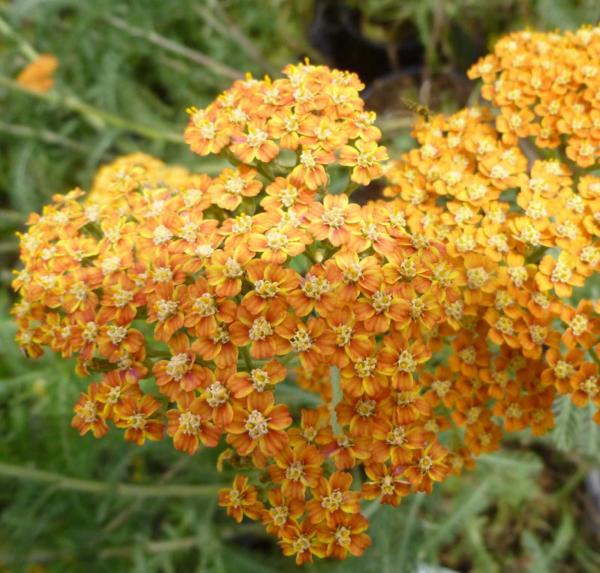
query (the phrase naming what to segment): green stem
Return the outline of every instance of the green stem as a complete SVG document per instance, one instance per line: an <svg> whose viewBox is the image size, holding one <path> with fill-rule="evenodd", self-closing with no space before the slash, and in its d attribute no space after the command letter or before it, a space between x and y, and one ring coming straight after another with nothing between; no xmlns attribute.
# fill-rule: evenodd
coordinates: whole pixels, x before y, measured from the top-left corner
<svg viewBox="0 0 600 573"><path fill-rule="evenodd" d="M222 486L217 484L193 485L143 485L120 483L112 483L69 477L61 474L0 462L0 477L11 478L21 481L29 481L45 483L53 486L57 489L95 494L110 494L125 497L147 498L152 497L202 497L215 495Z"/></svg>
<svg viewBox="0 0 600 573"><path fill-rule="evenodd" d="M359 184L351 180L350 179L346 187L343 191L342 193L347 195L349 197L359 188Z"/></svg>
<svg viewBox="0 0 600 573"><path fill-rule="evenodd" d="M337 419L336 406L342 399L343 395L341 387L341 376L339 368L332 366L330 368L330 374L332 390L332 399L330 405L330 412L332 424L332 427L334 434L339 435L343 433L343 431Z"/></svg>
<svg viewBox="0 0 600 573"><path fill-rule="evenodd" d="M275 180L275 177L267 166L267 165L257 161L255 165L253 165L257 171L271 182Z"/></svg>
<svg viewBox="0 0 600 573"><path fill-rule="evenodd" d="M2 18L0 18L0 33L14 40L17 44L20 50L30 62L35 61L40 55L31 44L30 44L10 26L10 24Z"/></svg>
<svg viewBox="0 0 600 573"><path fill-rule="evenodd" d="M61 106L79 114L95 127L101 129L108 125L154 140L178 143L183 143L183 138L178 134L156 129L130 121L85 103L73 95L61 94L55 91L43 92L28 89L10 78L0 74L0 85L14 91L26 94L49 103Z"/></svg>
<svg viewBox="0 0 600 573"><path fill-rule="evenodd" d="M588 352L593 361L600 367L600 359L597 354L593 348L589 348L591 349L588 349Z"/></svg>
<svg viewBox="0 0 600 573"><path fill-rule="evenodd" d="M241 347L241 351L247 370L249 374L253 368L252 360L247 346Z"/></svg>
<svg viewBox="0 0 600 573"><path fill-rule="evenodd" d="M37 138L47 143L52 144L59 145L71 150L81 153L87 154L91 154L91 150L87 147L75 141L50 131L16 124L7 124L0 121L0 131L14 136L26 138Z"/></svg>
<svg viewBox="0 0 600 573"><path fill-rule="evenodd" d="M143 29L132 26L123 19L108 15L104 17L109 24L133 37L142 39L169 52L179 55L196 64L203 66L216 74L229 79L239 79L244 76L239 71L219 62L202 52L190 48L163 36L153 31Z"/></svg>
<svg viewBox="0 0 600 573"><path fill-rule="evenodd" d="M548 249L548 247L540 246L533 250L531 254L527 258L526 262L535 264L539 263Z"/></svg>

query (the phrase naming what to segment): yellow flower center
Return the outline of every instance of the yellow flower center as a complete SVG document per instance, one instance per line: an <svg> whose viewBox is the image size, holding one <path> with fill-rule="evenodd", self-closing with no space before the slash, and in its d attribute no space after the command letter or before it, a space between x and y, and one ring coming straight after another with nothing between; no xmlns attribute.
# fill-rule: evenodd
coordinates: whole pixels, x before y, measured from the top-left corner
<svg viewBox="0 0 600 573"><path fill-rule="evenodd" d="M300 481L304 476L304 467L301 461L293 461L286 469L285 475L287 480L294 481Z"/></svg>
<svg viewBox="0 0 600 573"><path fill-rule="evenodd" d="M333 207L323 212L321 219L324 224L330 227L336 228L336 229L341 227L345 224L345 220L344 213L343 209L339 207Z"/></svg>
<svg viewBox="0 0 600 573"><path fill-rule="evenodd" d="M156 309L157 318L159 322L164 322L171 316L175 313L179 305L177 301L172 300L160 299L155 303Z"/></svg>
<svg viewBox="0 0 600 573"><path fill-rule="evenodd" d="M372 295L371 300L371 305L377 314L381 314L390 308L392 304L393 300L393 296L387 292L378 291Z"/></svg>
<svg viewBox="0 0 600 573"><path fill-rule="evenodd" d="M176 381L180 381L189 369L189 356L185 353L179 353L171 358L168 362L165 370L168 375Z"/></svg>
<svg viewBox="0 0 600 573"><path fill-rule="evenodd" d="M191 412L187 411L182 413L179 418L179 427L182 432L187 435L195 435L198 431L200 427L201 423L201 417Z"/></svg>
<svg viewBox="0 0 600 573"><path fill-rule="evenodd" d="M251 439L256 440L269 433L268 420L259 410L253 410L248 416L245 423L245 428Z"/></svg>
<svg viewBox="0 0 600 573"><path fill-rule="evenodd" d="M373 375L377 365L377 360L373 357L367 357L358 360L354 365L354 369L360 378L367 378Z"/></svg>
<svg viewBox="0 0 600 573"><path fill-rule="evenodd" d="M262 369L257 368L250 371L250 378L252 382L254 388L257 392L261 392L265 390L266 386L270 383L270 379L269 375L266 371Z"/></svg>
<svg viewBox="0 0 600 573"><path fill-rule="evenodd" d="M206 390L206 401L208 405L212 408L216 408L224 404L228 401L230 394L228 389L219 381L214 381Z"/></svg>
<svg viewBox="0 0 600 573"><path fill-rule="evenodd" d="M249 335L250 340L255 341L260 341L264 340L273 334L273 329L270 323L263 317L257 317L254 321L249 331Z"/></svg>

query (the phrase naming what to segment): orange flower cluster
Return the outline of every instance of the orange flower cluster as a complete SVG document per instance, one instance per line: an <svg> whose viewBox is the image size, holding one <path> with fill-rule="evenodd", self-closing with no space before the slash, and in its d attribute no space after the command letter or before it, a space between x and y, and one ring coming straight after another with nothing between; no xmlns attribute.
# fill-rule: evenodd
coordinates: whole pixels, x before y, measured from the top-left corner
<svg viewBox="0 0 600 573"><path fill-rule="evenodd" d="M493 53L482 58L468 73L470 79L481 78L483 82L482 96L499 108L500 114L496 120L496 127L506 142L515 143L518 138L533 137L539 148L557 148L566 140L566 156L580 167L595 167L600 156L600 28L588 26L575 32L551 33L519 32L507 35L496 44Z"/></svg>
<svg viewBox="0 0 600 573"><path fill-rule="evenodd" d="M435 273L454 271L453 285L462 285L461 298L444 302L445 315L453 329L447 365L421 377L422 382L435 388L438 403L451 410L453 423L464 429L464 442L470 453L488 452L498 447L502 432L530 428L535 435L543 434L555 425L551 406L557 394L570 394L575 405L600 404L600 381L597 358L600 303L583 299L574 307L571 301L574 292L596 273L600 264L599 236L600 178L588 174L577 179L572 168L558 160L528 159L517 145L506 142L488 111L472 107L448 117L435 116L428 122L420 121L413 132L420 145L389 166L387 175L390 183L384 194L394 199L388 204L404 214L413 233L422 233L426 240L442 242L446 250L446 259ZM600 424L600 411L593 418Z"/></svg>
<svg viewBox="0 0 600 573"><path fill-rule="evenodd" d="M215 178L171 167L140 154L123 158L100 171L89 196L75 189L29 219L29 231L20 237L23 268L12 283L22 298L14 307L20 345L30 356L40 356L44 345L66 357L75 356L80 375L100 373L76 405L72 425L83 434L105 435L110 424L125 430L125 438L139 444L168 436L176 449L195 455L201 448L229 444L218 460L239 470L232 487L222 491L218 500L236 520L257 519L299 565L318 557L360 556L370 543L360 500L396 505L411 492L431 492L434 483L473 465L473 456L499 448L502 432L531 428L538 435L554 426L551 405L556 394L570 394L575 404L600 406L600 381L597 358L599 305L585 300L573 307L568 297L596 272L600 259L598 247L600 179L590 174L579 177L565 162L540 159L532 162L496 129L490 113L475 109L418 123L414 132L420 146L388 166L387 199L360 205L349 201L354 188L382 175L386 150L377 144L380 134L358 94L362 87L356 75L307 64L286 67L284 80L239 80L204 111L191 110L185 140L199 154L218 153L233 164ZM296 409L284 400L293 391L313 407Z"/></svg>

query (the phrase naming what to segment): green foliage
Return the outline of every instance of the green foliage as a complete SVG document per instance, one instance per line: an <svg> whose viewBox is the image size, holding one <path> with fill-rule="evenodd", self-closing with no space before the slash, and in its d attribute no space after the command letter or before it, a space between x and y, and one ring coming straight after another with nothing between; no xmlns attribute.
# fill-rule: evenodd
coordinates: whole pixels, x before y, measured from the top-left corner
<svg viewBox="0 0 600 573"><path fill-rule="evenodd" d="M221 165L194 156L177 139L186 120L185 107L205 104L232 81L232 73L250 70L258 76L310 52L303 35L311 4L303 1L135 0L22 0L0 4L0 79L14 78L34 53L53 52L61 62L56 77L56 97L35 98L0 80L0 99L3 111L0 127L0 280L6 288L16 261L14 234L29 212L37 210L55 193L80 185L87 188L98 165L122 153L145 151L169 161L215 173ZM133 572L271 573L297 570L292 561L282 558L273 541L251 522L238 526L217 507L215 495L184 495L185 485L212 486L229 483L232 475L215 471L216 451L205 451L189 459L166 442L148 444L141 449L125 442L115 430L102 440L79 436L69 425L73 405L85 382L73 376L73 364L48 355L33 363L21 356L13 340L15 328L9 315L10 295L5 287L0 295L0 571L31 571L32 563L56 573ZM415 495L396 508L371 506L373 545L363 559L307 566L306 571L340 573L388 573L416 571L423 562L483 573L509 571L600 571L600 555L581 521L583 481L590 464L600 462L600 436L589 409L576 409L566 397L557 404L557 430L545 441L510 442L506 451L483 457L475 471L449 481L430 496ZM524 21L546 27L596 20L597 3L589 0L518 2L511 0L438 2L370 0L359 4L374 20L385 20L391 28L411 19L428 46L437 41L458 60L455 23L466 33L483 29L499 32L521 26ZM118 484L181 488L180 496L155 495L144 497L119 493ZM314 402L314 395L286 386L284 399L297 407ZM84 481L39 480L33 468ZM102 491L81 491L91 484L103 484ZM404 146L408 138L404 130L396 139ZM502 13L512 14L508 25Z"/></svg>

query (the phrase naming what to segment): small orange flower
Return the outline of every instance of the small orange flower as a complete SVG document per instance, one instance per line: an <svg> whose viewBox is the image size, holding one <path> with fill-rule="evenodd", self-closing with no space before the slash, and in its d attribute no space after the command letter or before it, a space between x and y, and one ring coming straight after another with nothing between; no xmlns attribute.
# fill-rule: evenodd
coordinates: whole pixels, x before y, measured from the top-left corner
<svg viewBox="0 0 600 573"><path fill-rule="evenodd" d="M269 392L253 393L247 397L245 405L235 406L233 419L226 429L228 433L227 440L242 455L247 455L251 453L257 448L267 456L273 456L283 449L288 441L288 437L284 430L291 424L292 420L287 407L281 404L275 406L273 394Z"/></svg>
<svg viewBox="0 0 600 573"><path fill-rule="evenodd" d="M115 425L120 428L126 428L125 439L140 445L144 443L146 438L153 440L159 440L163 437L164 424L154 416L161 407L160 403L149 395L144 395L136 399L134 398L127 398L115 408Z"/></svg>
<svg viewBox="0 0 600 573"><path fill-rule="evenodd" d="M244 515L253 520L258 519L263 509L263 504L259 501L256 488L248 483L248 478L240 475L236 475L232 487L220 490L219 495L219 506L227 508L228 515L232 517L239 523L242 522Z"/></svg>
<svg viewBox="0 0 600 573"><path fill-rule="evenodd" d="M197 451L201 441L206 447L214 447L218 444L220 436L220 431L209 422L209 412L207 412L206 405L201 399L190 400L184 400L177 409L172 409L167 412L168 423L167 434L173 438L173 444L176 449L192 455Z"/></svg>
<svg viewBox="0 0 600 573"><path fill-rule="evenodd" d="M79 400L75 406L75 415L71 422L71 426L79 431L81 435L84 435L91 430L95 438L100 438L108 431L108 427L102 414L102 404L99 399L100 384L94 383L88 387L87 393L82 393Z"/></svg>

